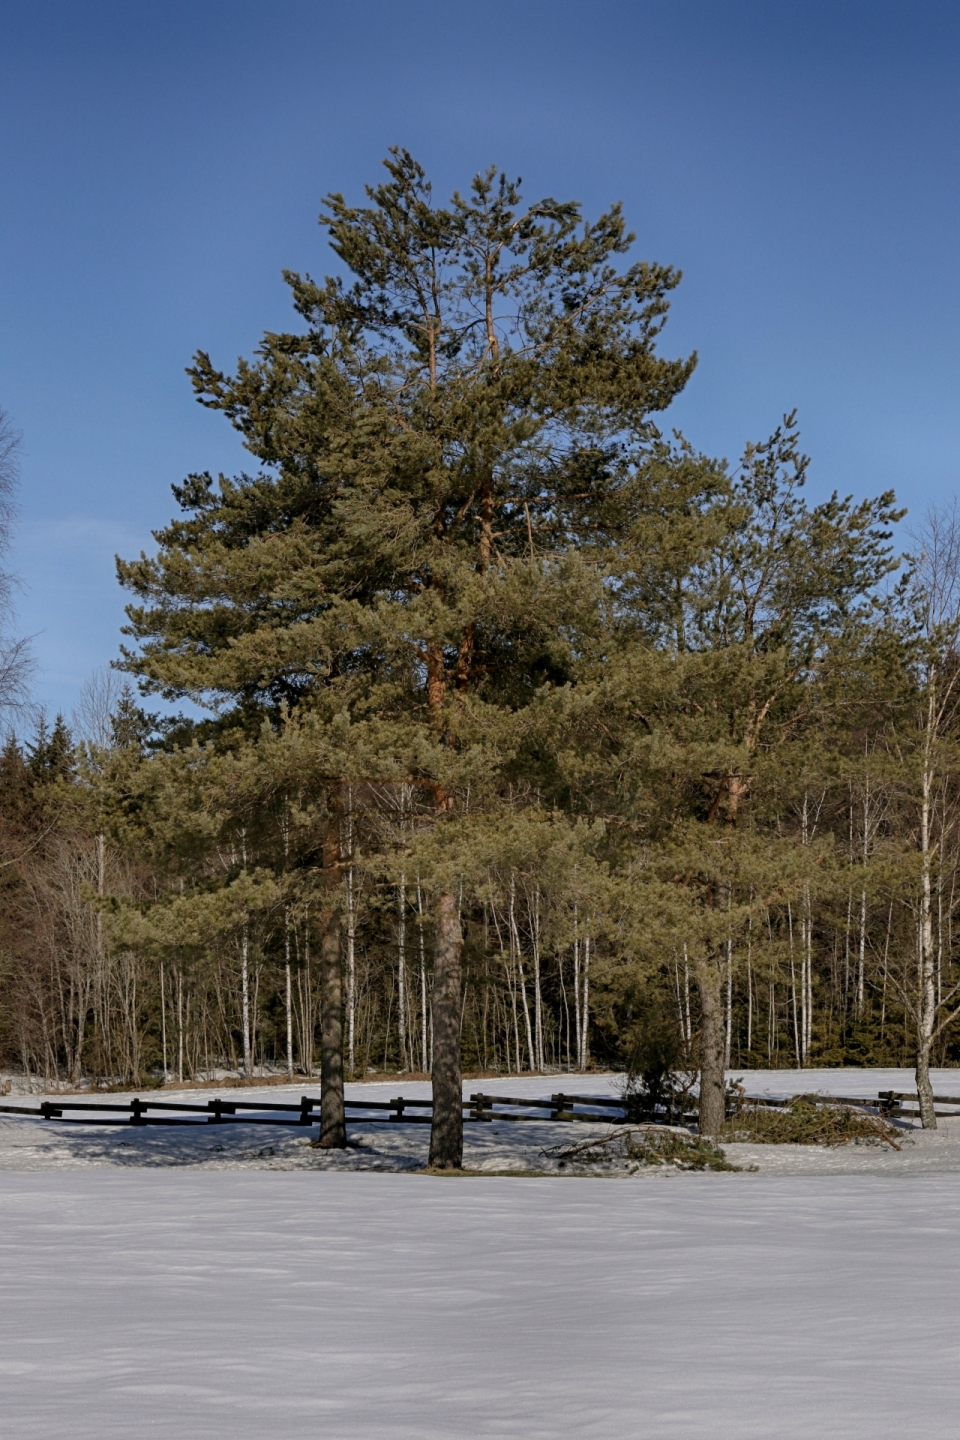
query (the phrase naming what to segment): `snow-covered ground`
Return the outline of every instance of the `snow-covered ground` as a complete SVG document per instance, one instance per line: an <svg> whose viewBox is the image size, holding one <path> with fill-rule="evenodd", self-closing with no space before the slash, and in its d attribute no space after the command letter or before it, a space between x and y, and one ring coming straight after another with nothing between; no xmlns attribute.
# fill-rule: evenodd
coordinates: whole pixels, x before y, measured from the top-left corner
<svg viewBox="0 0 960 1440"><path fill-rule="evenodd" d="M0 1308L0 1430L12 1440L297 1440L634 1440L956 1440L960 1410L960 1187L954 1177L782 1177L685 1173L653 1186L602 1180L451 1178L394 1174L214 1173L116 1169L0 1175L3 1304Z"/></svg>
<svg viewBox="0 0 960 1440"><path fill-rule="evenodd" d="M0 1116L0 1434L15 1440L421 1440L907 1440L954 1440L960 1430L960 1120L946 1120L936 1134L906 1133L904 1149L728 1146L737 1161L755 1157L768 1174L646 1172L629 1179L557 1175L507 1179L489 1171L544 1166L543 1148L607 1129L542 1122L467 1125L466 1163L481 1174L441 1177L415 1173L427 1155L428 1126L351 1123L349 1152L326 1155L305 1145L302 1132L263 1127L77 1128ZM879 1088L912 1089L908 1072L808 1072L747 1075L748 1092L780 1095L813 1089L874 1097ZM610 1094L613 1076L468 1082L464 1090L537 1097L558 1089ZM425 1094L427 1086L351 1086L354 1098ZM960 1073L936 1075L937 1093L960 1093Z"/></svg>
<svg viewBox="0 0 960 1440"><path fill-rule="evenodd" d="M0 1114L0 1172L109 1167L188 1167L196 1169L348 1170L415 1171L426 1165L430 1126L351 1118L348 1124L349 1148L344 1152L320 1152L309 1144L310 1131L279 1126L81 1127ZM725 1148L732 1162L767 1173L884 1174L960 1172L960 1117L943 1120L935 1133L906 1127L900 1152L881 1145L847 1145L839 1147L729 1145ZM503 1121L465 1125L465 1167L488 1172L526 1170L559 1173L554 1148L610 1133L607 1126L530 1120L519 1123ZM810 1090L876 1099L878 1089L912 1090L912 1074L905 1070L731 1071L750 1094L778 1097ZM543 1098L562 1088L567 1093L616 1095L619 1076L508 1077L464 1083L464 1092ZM163 1091L163 1098L203 1104L216 1092L229 1099L260 1098L273 1102L319 1091L300 1080L294 1085L221 1091ZM394 1083L348 1085L348 1099L429 1098L430 1084L399 1079ZM936 1093L960 1095L960 1070L933 1072ZM664 1172L651 1169L636 1177L645 1181L665 1180ZM35 1104L35 1099L10 1097L8 1104ZM130 1097L101 1095L95 1099L121 1101Z"/></svg>

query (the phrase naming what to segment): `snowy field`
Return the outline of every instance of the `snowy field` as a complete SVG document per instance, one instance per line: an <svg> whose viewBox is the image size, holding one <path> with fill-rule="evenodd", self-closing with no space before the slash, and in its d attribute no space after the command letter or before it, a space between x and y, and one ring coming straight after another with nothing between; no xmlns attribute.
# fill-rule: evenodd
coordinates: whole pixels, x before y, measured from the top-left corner
<svg viewBox="0 0 960 1440"><path fill-rule="evenodd" d="M0 1172L124 1167L185 1167L209 1170L338 1170L417 1171L427 1163L429 1125L348 1119L349 1148L343 1152L321 1152L309 1145L318 1130L248 1125L177 1127L76 1127L0 1114ZM731 1162L770 1174L863 1174L960 1173L960 1116L941 1121L938 1131L926 1133L907 1124L900 1152L880 1144L837 1147L733 1145L724 1147ZM465 1125L464 1165L469 1168L491 1173L517 1170L559 1173L555 1147L608 1134L609 1126L530 1119L521 1124L505 1121ZM913 1090L913 1074L904 1070L833 1070L729 1072L752 1094L779 1097L810 1090L876 1099L878 1089ZM543 1099L561 1088L567 1093L616 1095L619 1076L546 1076L464 1082L464 1096L477 1092ZM320 1091L301 1079L295 1085L229 1090L164 1090L163 1098L203 1104L217 1092L230 1099L261 1098L272 1102ZM401 1095L410 1099L430 1097L429 1083L397 1079L395 1083L347 1085L347 1098L383 1101ZM933 1071L935 1093L960 1096L960 1070ZM674 1177L652 1169L632 1178L643 1183L661 1183ZM12 1096L3 1103L35 1105L38 1097ZM128 1095L100 1096L100 1100L125 1101Z"/></svg>
<svg viewBox="0 0 960 1440"><path fill-rule="evenodd" d="M467 1125L465 1163L480 1174L423 1176L428 1126L351 1123L351 1149L337 1156L311 1149L300 1131L253 1127L83 1129L0 1116L0 1238L4 1304L0 1310L0 1434L21 1440L512 1440L954 1440L960 1431L960 1117L933 1134L904 1130L904 1147L726 1147L731 1160L761 1165L761 1173L644 1172L628 1178L549 1174L509 1179L495 1170L552 1168L542 1151L562 1140L607 1133L604 1127L540 1123ZM748 1073L747 1091L783 1095L812 1089L874 1098L878 1089L912 1090L907 1071ZM467 1082L464 1090L541 1097L556 1089L611 1094L613 1076ZM394 1085L349 1087L351 1098L427 1094L428 1088L399 1080ZM960 1071L936 1074L936 1093L960 1094Z"/></svg>
<svg viewBox="0 0 960 1440"><path fill-rule="evenodd" d="M303 1440L627 1440L956 1440L960 1408L960 1187L955 1177L676 1175L660 1185L577 1179L447 1178L394 1174L90 1170L0 1175L2 1433L15 1440Z"/></svg>

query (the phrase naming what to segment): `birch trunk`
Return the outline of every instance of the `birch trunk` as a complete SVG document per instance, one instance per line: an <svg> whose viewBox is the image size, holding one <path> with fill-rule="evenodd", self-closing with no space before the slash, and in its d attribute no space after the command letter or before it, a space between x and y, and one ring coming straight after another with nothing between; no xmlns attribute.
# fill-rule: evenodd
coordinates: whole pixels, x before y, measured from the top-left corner
<svg viewBox="0 0 960 1440"><path fill-rule="evenodd" d="M747 946L746 961L748 1005L747 1012L747 1052L749 1056L752 1051L753 1011L752 955L752 918L748 921L747 934ZM751 892L751 901L753 897Z"/></svg>
<svg viewBox="0 0 960 1440"><path fill-rule="evenodd" d="M351 1077L355 1074L356 986L355 943L356 935L356 904L353 859L353 817L352 786L347 785L347 811L344 824L341 828L340 860L345 863L346 925L345 929L346 973L347 1072Z"/></svg>
<svg viewBox="0 0 960 1440"><path fill-rule="evenodd" d="M541 1074L545 1068L540 946L540 893L538 885L535 891L534 905L530 913L533 970L534 976L534 1039L536 1050L536 1068Z"/></svg>
<svg viewBox="0 0 960 1440"><path fill-rule="evenodd" d="M800 1038L793 938L792 910L789 902L787 908L790 957L790 970L793 1028L797 1068L803 1068L803 1059Z"/></svg>
<svg viewBox="0 0 960 1440"><path fill-rule="evenodd" d="M586 1070L589 1064L589 986L590 954L591 944L589 936L585 936L583 944L583 991L582 1014L582 1027L580 1051L581 1055L581 1070Z"/></svg>
<svg viewBox="0 0 960 1440"><path fill-rule="evenodd" d="M685 1019L685 1043L689 1046L692 1040L692 1028L690 994L690 969L687 945L683 945L684 964L684 997Z"/></svg>
<svg viewBox="0 0 960 1440"><path fill-rule="evenodd" d="M936 1003L932 922L932 877L933 855L932 830L932 767L929 760L929 751L932 721L931 713L927 734L927 746L921 778L921 808L920 823L921 859L921 898L920 903L916 1081L922 1127L926 1129L937 1129L932 1088L929 1073L930 1057L936 1020ZM930 707L932 713L933 703L931 696Z"/></svg>
<svg viewBox="0 0 960 1440"><path fill-rule="evenodd" d="M578 923L578 911L575 905L574 910L573 975L575 1011L576 1055L576 1065L578 1070L582 1070L582 1039L580 965L580 947Z"/></svg>
<svg viewBox="0 0 960 1440"><path fill-rule="evenodd" d="M864 889L861 893L860 920L860 931L856 999L856 1014L858 1019L863 1017L865 1006L865 961L867 917L867 901L866 892Z"/></svg>
<svg viewBox="0 0 960 1440"><path fill-rule="evenodd" d="M161 1018L162 1046L163 1056L163 1070L164 1084L169 1078L167 1038L165 992L165 982L163 961L160 965Z"/></svg>
<svg viewBox="0 0 960 1440"><path fill-rule="evenodd" d="M515 873L511 872L508 920L511 964L518 976L525 1023L525 1030L527 1045L528 1067L532 1073L536 1068L536 1062L533 1035L525 977L522 961L520 940L515 911L516 891ZM519 1074L519 1045L517 1070Z"/></svg>
<svg viewBox="0 0 960 1440"><path fill-rule="evenodd" d="M802 950L802 991L803 1005L802 1050L805 1065L809 1063L812 1046L813 994L812 983L812 963L813 959L812 938L812 902L809 886L805 886L803 894L804 913L801 930Z"/></svg>
<svg viewBox="0 0 960 1440"><path fill-rule="evenodd" d="M241 967L243 1064L245 1076L249 1077L251 1073L251 1057L250 997L249 982L249 944L247 928L244 924L241 937Z"/></svg>
<svg viewBox="0 0 960 1440"><path fill-rule="evenodd" d="M355 944L356 932L356 921L353 865L347 867L346 882L347 922L346 931L347 1007L347 1039L348 1071L352 1077L355 1073L356 979Z"/></svg>
<svg viewBox="0 0 960 1440"><path fill-rule="evenodd" d="M406 1071L412 1068L408 1056L407 1029L407 994L405 949L406 933L406 891L405 876L402 872L397 896L398 916L398 1033L401 1062L401 1068Z"/></svg>
<svg viewBox="0 0 960 1440"><path fill-rule="evenodd" d="M294 1071L293 1046L293 1013L292 974L290 956L289 922L288 921L285 936L285 1004L287 1072L292 1078Z"/></svg>
<svg viewBox="0 0 960 1440"><path fill-rule="evenodd" d="M183 981L181 972L178 968L176 975L177 993L178 1067L177 1066L178 1080L181 1084L184 1079L184 1035L183 1012Z"/></svg>
<svg viewBox="0 0 960 1440"><path fill-rule="evenodd" d="M731 1062L732 1034L733 969L732 962L732 940L728 939L726 943L726 1005L725 1028L725 1043L724 1056L725 1068L729 1068Z"/></svg>
<svg viewBox="0 0 960 1440"><path fill-rule="evenodd" d="M421 1012L421 1070L425 1073L429 1070L428 1047L428 999L425 954L424 915L421 885L418 875L416 889L418 921L420 996Z"/></svg>
<svg viewBox="0 0 960 1440"><path fill-rule="evenodd" d="M562 950L558 949L557 955L559 983L562 1001L565 1029L566 1051L566 1068L569 1073L571 1069L571 1051L570 1012L566 986L564 978L562 954ZM558 1063L559 1063L564 1031L560 1033L558 1047Z"/></svg>

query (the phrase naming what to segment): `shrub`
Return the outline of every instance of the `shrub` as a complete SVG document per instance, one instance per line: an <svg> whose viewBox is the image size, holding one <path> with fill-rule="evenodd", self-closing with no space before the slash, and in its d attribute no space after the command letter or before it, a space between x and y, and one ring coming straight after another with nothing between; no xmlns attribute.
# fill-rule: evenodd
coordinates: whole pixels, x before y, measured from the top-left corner
<svg viewBox="0 0 960 1440"><path fill-rule="evenodd" d="M770 1144L802 1144L839 1145L855 1141L872 1140L886 1143L899 1150L897 1129L884 1119L847 1106L832 1104L813 1094L796 1096L785 1107L745 1106L724 1125L723 1136L726 1140Z"/></svg>

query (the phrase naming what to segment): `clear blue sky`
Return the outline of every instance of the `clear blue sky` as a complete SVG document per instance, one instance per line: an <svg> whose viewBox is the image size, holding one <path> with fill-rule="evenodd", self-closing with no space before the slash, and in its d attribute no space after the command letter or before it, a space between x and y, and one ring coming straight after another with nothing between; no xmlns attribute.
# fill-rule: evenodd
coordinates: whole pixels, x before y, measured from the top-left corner
<svg viewBox="0 0 960 1440"><path fill-rule="evenodd" d="M322 272L329 266L316 218L320 195L332 188L358 198L391 143L410 147L445 193L491 162L524 179L526 193L580 199L590 213L621 197L643 256L680 266L685 274L663 342L665 354L700 351L700 367L671 417L702 449L732 457L796 406L812 461L811 492L869 493L893 486L914 511L955 493L960 472L960 5L718 0L492 0L483 6L459 1L143 0L0 3L0 401L25 436L16 563L24 581L18 623L36 636L41 701L68 712L85 677L116 654L124 599L114 580L113 553L136 554L174 511L169 486L193 469L242 469L245 459L225 420L195 405L183 368L200 346L224 367L253 348L262 330L291 324L281 267Z"/></svg>

